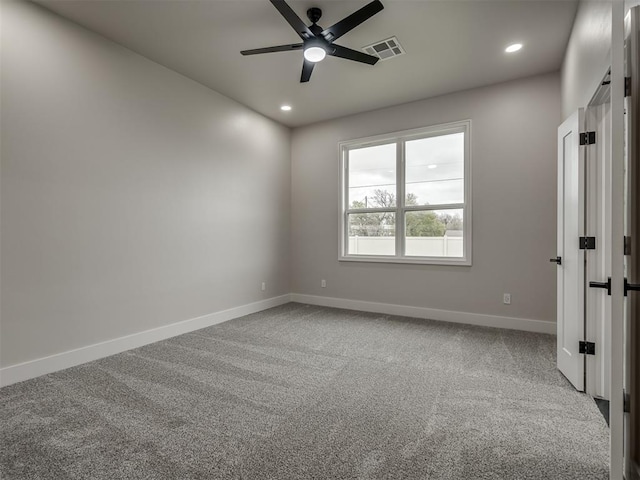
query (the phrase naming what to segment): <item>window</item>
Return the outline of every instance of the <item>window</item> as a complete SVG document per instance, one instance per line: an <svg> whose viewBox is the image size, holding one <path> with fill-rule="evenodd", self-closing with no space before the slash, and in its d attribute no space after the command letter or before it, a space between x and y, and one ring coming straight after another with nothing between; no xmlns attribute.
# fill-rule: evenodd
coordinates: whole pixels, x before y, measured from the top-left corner
<svg viewBox="0 0 640 480"><path fill-rule="evenodd" d="M471 265L470 120L340 143L342 196L341 205L340 260L353 261Z"/></svg>

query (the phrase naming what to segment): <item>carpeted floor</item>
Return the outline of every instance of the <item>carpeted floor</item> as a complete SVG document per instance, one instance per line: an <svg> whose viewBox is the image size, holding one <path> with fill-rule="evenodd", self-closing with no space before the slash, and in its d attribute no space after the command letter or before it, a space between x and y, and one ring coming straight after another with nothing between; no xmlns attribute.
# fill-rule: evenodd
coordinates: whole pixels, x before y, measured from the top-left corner
<svg viewBox="0 0 640 480"><path fill-rule="evenodd" d="M593 400L575 391L555 368L555 337L544 335L346 311L293 303L16 385L0 389L1 479L495 479L576 480L608 478L608 427Z"/></svg>

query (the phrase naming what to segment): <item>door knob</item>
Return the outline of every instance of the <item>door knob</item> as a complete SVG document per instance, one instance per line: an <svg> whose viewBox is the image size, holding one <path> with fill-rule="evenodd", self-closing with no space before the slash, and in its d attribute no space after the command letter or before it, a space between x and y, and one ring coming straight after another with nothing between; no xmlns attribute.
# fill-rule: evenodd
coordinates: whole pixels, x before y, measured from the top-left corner
<svg viewBox="0 0 640 480"><path fill-rule="evenodd" d="M606 289L609 296L610 294L611 296L611 277L608 277L608 278L606 282L600 282L590 281L589 283L589 287L594 288L599 288Z"/></svg>
<svg viewBox="0 0 640 480"><path fill-rule="evenodd" d="M558 257L552 258L550 260L551 263L557 263L555 264L560 265L562 264L562 260L560 256L556 256Z"/></svg>
<svg viewBox="0 0 640 480"><path fill-rule="evenodd" d="M626 278L624 280L624 296L627 296L628 292L631 291L640 291L640 284L630 284Z"/></svg>

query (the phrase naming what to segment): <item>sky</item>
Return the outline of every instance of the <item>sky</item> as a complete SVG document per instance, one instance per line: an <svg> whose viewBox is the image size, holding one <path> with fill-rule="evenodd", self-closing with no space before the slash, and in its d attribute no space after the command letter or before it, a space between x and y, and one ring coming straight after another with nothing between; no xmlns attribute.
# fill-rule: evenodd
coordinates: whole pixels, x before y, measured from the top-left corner
<svg viewBox="0 0 640 480"><path fill-rule="evenodd" d="M407 141L405 146L406 158L406 192L415 194L420 205L459 203L464 202L464 133L452 134ZM368 207L374 207L369 202L377 188L396 194L396 148L395 143L349 150L349 205L355 200L364 202L366 196Z"/></svg>

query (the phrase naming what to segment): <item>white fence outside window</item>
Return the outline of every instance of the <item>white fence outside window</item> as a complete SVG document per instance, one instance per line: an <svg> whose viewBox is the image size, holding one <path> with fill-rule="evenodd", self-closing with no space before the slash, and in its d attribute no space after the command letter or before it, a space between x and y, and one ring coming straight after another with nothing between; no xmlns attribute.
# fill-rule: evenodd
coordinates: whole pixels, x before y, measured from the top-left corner
<svg viewBox="0 0 640 480"><path fill-rule="evenodd" d="M439 257L463 257L463 237L406 237L405 255L410 256ZM348 248L349 253L353 255L395 255L395 237L379 237L357 236L351 236L347 238L349 243Z"/></svg>

